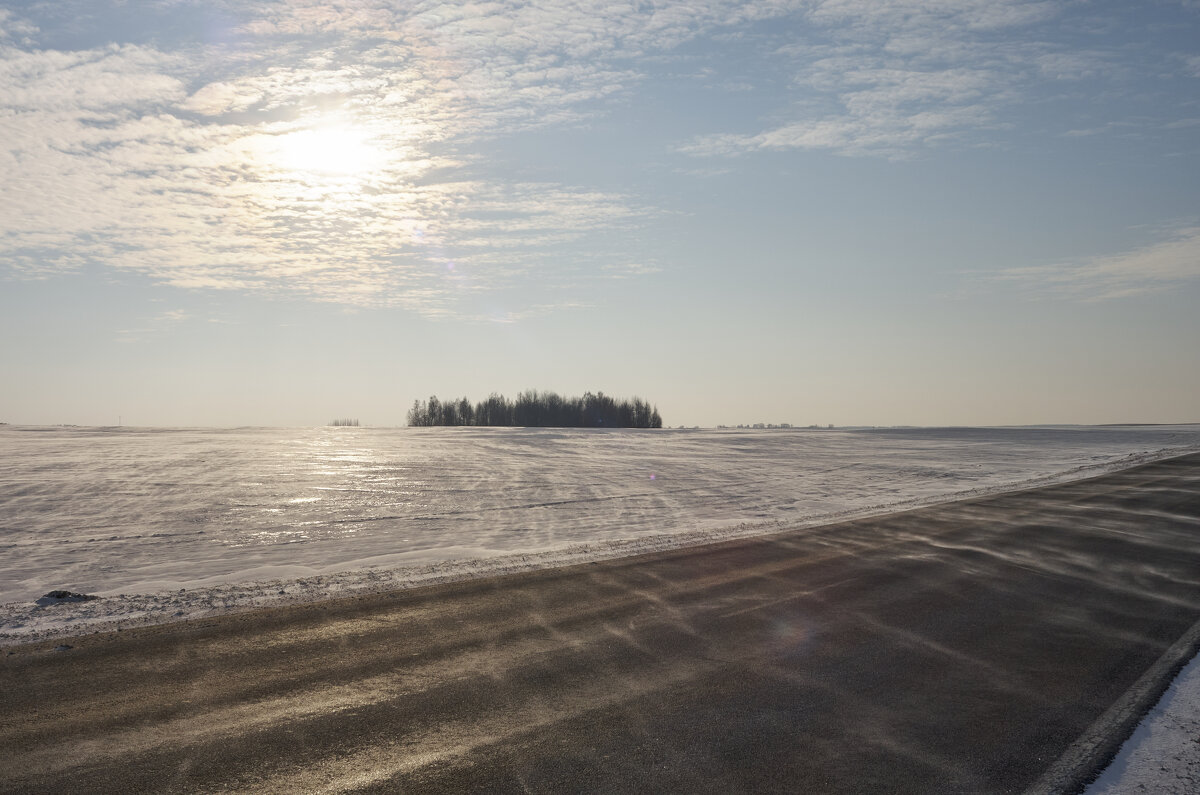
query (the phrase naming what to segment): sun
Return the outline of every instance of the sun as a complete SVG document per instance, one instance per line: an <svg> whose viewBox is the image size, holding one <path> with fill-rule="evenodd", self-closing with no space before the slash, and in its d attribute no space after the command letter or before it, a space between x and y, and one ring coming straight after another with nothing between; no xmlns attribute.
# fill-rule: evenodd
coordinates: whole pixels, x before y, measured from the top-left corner
<svg viewBox="0 0 1200 795"><path fill-rule="evenodd" d="M382 169L385 159L384 152L372 142L369 132L343 123L333 123L281 134L274 137L272 159L278 167L294 174L310 174L328 177L346 177L361 178Z"/></svg>

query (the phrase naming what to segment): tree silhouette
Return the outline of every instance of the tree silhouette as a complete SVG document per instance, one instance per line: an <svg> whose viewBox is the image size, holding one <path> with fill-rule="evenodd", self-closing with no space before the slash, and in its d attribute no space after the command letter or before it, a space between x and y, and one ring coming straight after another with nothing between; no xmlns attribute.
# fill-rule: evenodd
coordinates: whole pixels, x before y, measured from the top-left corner
<svg viewBox="0 0 1200 795"><path fill-rule="evenodd" d="M426 401L415 400L407 415L408 425L416 427L444 426L541 427L607 427L660 428L664 425L656 407L637 397L630 399L615 399L600 392L587 392L581 397L563 397L552 391L525 390L512 401L494 392L486 400L473 404L465 397L455 400L441 401L434 395Z"/></svg>

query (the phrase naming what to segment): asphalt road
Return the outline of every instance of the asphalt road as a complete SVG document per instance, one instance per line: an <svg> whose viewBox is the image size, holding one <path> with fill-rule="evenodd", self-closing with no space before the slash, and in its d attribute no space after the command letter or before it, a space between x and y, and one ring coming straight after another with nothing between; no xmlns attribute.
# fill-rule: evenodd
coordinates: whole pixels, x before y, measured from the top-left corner
<svg viewBox="0 0 1200 795"><path fill-rule="evenodd" d="M1070 789L1100 763L1191 652L1200 616L1200 454L1087 480L761 538L541 572L73 639L0 651L0 792L254 791L468 792L1019 792L1030 786Z"/></svg>

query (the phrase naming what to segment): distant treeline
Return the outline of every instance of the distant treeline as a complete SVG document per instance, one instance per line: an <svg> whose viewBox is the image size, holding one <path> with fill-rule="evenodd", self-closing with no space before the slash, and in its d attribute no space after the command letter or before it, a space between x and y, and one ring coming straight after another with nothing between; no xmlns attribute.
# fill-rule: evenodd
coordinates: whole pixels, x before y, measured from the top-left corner
<svg viewBox="0 0 1200 795"><path fill-rule="evenodd" d="M339 427L359 427L359 419L335 419L329 423L330 426Z"/></svg>
<svg viewBox="0 0 1200 795"><path fill-rule="evenodd" d="M656 407L639 398L618 400L600 393L587 393L582 397L564 397L552 392L531 390L520 393L514 401L494 393L485 400L473 404L466 398L443 401L432 395L427 401L416 400L406 416L409 426L600 427L662 428L662 419Z"/></svg>

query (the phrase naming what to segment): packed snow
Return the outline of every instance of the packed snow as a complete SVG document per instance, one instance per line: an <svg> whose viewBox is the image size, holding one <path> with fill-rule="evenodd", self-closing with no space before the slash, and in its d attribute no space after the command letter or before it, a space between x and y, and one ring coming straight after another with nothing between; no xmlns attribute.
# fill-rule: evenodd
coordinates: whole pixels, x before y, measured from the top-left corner
<svg viewBox="0 0 1200 795"><path fill-rule="evenodd" d="M1126 793L1154 793L1158 795L1193 795L1200 790L1200 657L1195 657L1178 675L1158 703L1144 718L1109 766L1085 791L1084 795L1122 795Z"/></svg>
<svg viewBox="0 0 1200 795"><path fill-rule="evenodd" d="M1200 449L1200 427L1190 426L801 430L582 430L483 428L166 429L1 427L0 443L0 645L141 623L177 620L263 605L282 604L619 556L795 527L1078 478ZM103 597L88 601L45 600L46 593L58 589Z"/></svg>

